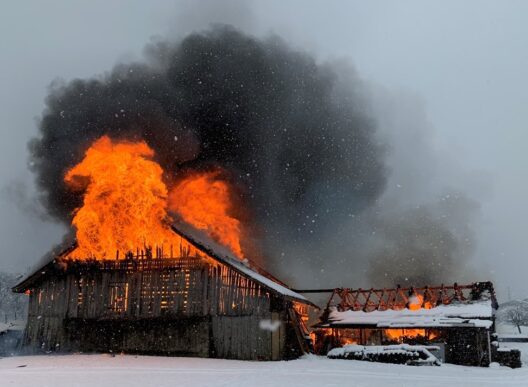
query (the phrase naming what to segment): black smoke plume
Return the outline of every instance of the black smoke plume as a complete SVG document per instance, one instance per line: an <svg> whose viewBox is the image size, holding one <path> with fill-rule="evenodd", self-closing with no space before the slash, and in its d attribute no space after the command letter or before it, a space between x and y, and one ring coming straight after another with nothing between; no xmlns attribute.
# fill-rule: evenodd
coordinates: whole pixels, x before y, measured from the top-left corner
<svg viewBox="0 0 528 387"><path fill-rule="evenodd" d="M384 92L368 97L375 88L359 79L349 66L320 64L310 55L293 49L276 37L264 39L252 37L227 26L218 26L199 33L194 33L177 42L161 41L147 45L145 59L141 62L117 65L111 72L91 79L56 82L52 85L40 124L40 136L30 142L31 164L36 176L41 202L52 217L69 225L73 211L81 204L82 196L67 189L63 180L65 172L82 159L87 147L104 134L116 139L144 140L152 147L170 182L190 170L208 169L217 166L225 169L236 186L236 198L250 213L239 214L252 228L266 266L293 285L307 287L419 285L461 280L464 266L475 245L470 221L479 206L461 194L446 196L436 203L434 197L440 188L430 185L434 172L429 166L435 163L425 121L415 105L390 97Z"/></svg>
<svg viewBox="0 0 528 387"><path fill-rule="evenodd" d="M242 188L239 199L250 209L265 250L277 252L277 246L294 243L303 244L304 248L322 244L330 226L349 214L358 214L377 200L385 185L384 149L377 138L373 120L364 113L352 89L345 94L338 84L339 77L330 66L320 65L308 54L291 49L280 38L256 39L227 26L218 26L203 32L189 35L177 43L161 42L148 46L146 58L142 63L120 64L109 73L96 78L65 83L57 82L52 86L40 124L40 137L30 142L31 160L41 194L40 200L55 218L68 223L74 209L80 205L82 198L67 189L63 181L65 171L80 161L85 151L93 141L105 134L115 139L143 139L154 149L163 168L174 178L180 171L220 165L228 170Z"/></svg>
<svg viewBox="0 0 528 387"><path fill-rule="evenodd" d="M437 201L404 210L400 210L389 214L385 213L372 223L377 235L370 247L371 251L368 255L369 264L368 277L377 287L398 285L407 286L462 281L474 281L477 273L473 272L473 278L469 277L468 257L472 254L475 248L475 239L472 225L467 220L474 218L479 208L477 203L461 194L446 194Z"/></svg>

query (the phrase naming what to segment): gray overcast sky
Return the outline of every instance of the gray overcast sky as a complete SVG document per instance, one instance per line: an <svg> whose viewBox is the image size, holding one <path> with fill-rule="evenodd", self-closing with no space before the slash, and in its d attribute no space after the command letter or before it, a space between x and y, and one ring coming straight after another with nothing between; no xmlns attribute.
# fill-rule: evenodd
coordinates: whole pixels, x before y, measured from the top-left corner
<svg viewBox="0 0 528 387"><path fill-rule="evenodd" d="M58 226L40 220L21 208L29 206L32 193L32 177L27 168L26 141L36 134L36 118L43 109L47 86L54 78L86 77L109 70L115 63L140 57L143 46L152 36L182 33L196 26L205 26L209 21L232 22L259 35L274 31L296 46L314 53L320 59L347 58L356 68L361 77L394 93L407 93L419 100L430 124L431 145L434 150L449 156L445 169L457 165L469 175L478 175L483 184L463 187L480 201L482 208L481 222L478 226L478 260L487 266L503 294L510 283L513 297L528 296L528 289L525 285L526 261L526 230L528 186L526 168L528 158L525 149L528 139L528 2L524 1L350 1L315 1L207 2L127 1L116 0L87 2L57 1L4 2L0 7L0 181L3 193L0 197L0 270L23 271L61 237L63 230ZM440 164L440 176L451 176ZM453 185L459 184L457 173L453 173Z"/></svg>

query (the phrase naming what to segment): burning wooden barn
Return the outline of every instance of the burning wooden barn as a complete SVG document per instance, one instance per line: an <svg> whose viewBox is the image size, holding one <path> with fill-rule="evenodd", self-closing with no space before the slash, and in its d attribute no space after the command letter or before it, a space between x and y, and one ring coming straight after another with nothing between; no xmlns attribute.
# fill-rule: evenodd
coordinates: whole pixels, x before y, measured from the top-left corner
<svg viewBox="0 0 528 387"><path fill-rule="evenodd" d="M15 287L13 291L29 293L29 316L24 338L24 349L31 352L80 352L117 352L193 356L253 360L275 360L296 358L310 349L301 311L314 305L269 274L248 262L233 257L228 250L189 228L184 232L183 225L173 230L180 243L168 250L145 248L121 257L116 252L116 259L90 260L67 259L68 251L33 273Z"/></svg>
<svg viewBox="0 0 528 387"><path fill-rule="evenodd" d="M407 344L416 345L435 345L439 350L435 355L445 362L462 365L487 366L494 360L506 364L519 364L518 359L498 359L501 357L518 356L514 353L499 353L494 337L494 315L498 305L491 282L480 282L469 285L437 286L433 287L380 289L334 289L315 332L317 351L324 354L332 348L353 344L366 346L375 345Z"/></svg>

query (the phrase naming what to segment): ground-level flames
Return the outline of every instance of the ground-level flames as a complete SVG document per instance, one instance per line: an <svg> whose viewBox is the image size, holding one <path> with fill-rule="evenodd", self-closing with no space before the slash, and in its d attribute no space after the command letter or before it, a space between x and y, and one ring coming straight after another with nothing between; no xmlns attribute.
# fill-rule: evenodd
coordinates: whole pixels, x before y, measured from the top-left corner
<svg viewBox="0 0 528 387"><path fill-rule="evenodd" d="M168 187L164 179L164 171L154 159L154 151L143 141L116 141L107 136L103 136L93 143L86 152L82 161L66 172L65 181L71 190L83 195L83 205L75 211L72 223L76 230L77 248L67 255L71 259L105 259L124 258L126 253L143 249L169 252L173 249L194 249L191 245L184 241L171 230L170 225L172 221L169 211L174 211L185 221L232 250L235 255L242 258L240 222L230 215L232 205L229 185L227 181L219 179L216 172L190 172L172 187Z"/></svg>

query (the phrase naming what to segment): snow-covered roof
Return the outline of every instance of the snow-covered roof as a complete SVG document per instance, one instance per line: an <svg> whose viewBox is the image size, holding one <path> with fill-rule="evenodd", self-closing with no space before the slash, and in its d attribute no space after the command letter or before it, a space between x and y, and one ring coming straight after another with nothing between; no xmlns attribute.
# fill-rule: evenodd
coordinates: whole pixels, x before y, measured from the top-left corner
<svg viewBox="0 0 528 387"><path fill-rule="evenodd" d="M320 326L344 327L345 326L369 326L381 328L423 328L456 327L475 327L490 328L492 324L493 311L491 299L478 301L461 303L452 303L448 305L442 305L429 309L422 308L417 310L404 309L398 310L391 309L380 311L378 310L369 312L348 310L344 311L339 311L335 308L331 308L327 322L320 324Z"/></svg>

